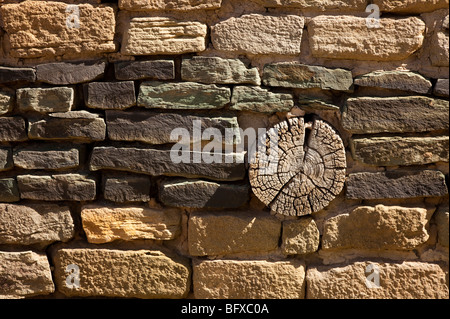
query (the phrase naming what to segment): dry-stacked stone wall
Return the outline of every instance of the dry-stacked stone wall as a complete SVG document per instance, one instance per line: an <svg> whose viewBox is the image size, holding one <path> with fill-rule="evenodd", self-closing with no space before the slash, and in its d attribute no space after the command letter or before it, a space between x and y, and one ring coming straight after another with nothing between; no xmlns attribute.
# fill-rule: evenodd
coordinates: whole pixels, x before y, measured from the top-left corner
<svg viewBox="0 0 450 319"><path fill-rule="evenodd" d="M177 299L182 298L286 298L448 298L449 226L449 19L448 0L248 0L85 0L41 1L0 0L0 298L100 297ZM251 133L267 132L255 137Z"/></svg>

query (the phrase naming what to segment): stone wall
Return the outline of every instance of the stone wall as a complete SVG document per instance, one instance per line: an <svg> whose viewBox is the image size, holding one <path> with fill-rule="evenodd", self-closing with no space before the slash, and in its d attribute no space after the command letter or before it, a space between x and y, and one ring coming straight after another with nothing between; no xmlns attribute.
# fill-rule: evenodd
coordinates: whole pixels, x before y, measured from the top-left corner
<svg viewBox="0 0 450 319"><path fill-rule="evenodd" d="M327 298L448 298L449 224L449 88L449 0L248 0L127 0L111 1L89 0L36 1L0 0L0 298L34 298L100 297L177 299L182 298L257 298L308 299ZM277 126L285 140L278 178L255 173L255 163L245 157L251 143L238 150L239 129L269 129ZM195 135L194 122L204 129L236 132L234 139L220 139L211 147L210 136ZM190 161L177 163L170 155L179 141L175 128L191 134L183 143ZM212 148L219 160L207 160Z"/></svg>

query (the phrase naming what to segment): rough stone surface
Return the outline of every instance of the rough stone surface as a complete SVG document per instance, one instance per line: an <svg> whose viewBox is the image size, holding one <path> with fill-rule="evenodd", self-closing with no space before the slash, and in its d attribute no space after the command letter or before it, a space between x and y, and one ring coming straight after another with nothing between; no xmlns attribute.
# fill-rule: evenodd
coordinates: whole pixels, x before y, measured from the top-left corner
<svg viewBox="0 0 450 319"><path fill-rule="evenodd" d="M150 111L121 112L117 111L106 111L106 121L108 128L108 136L110 140L119 141L137 141L156 145L161 144L199 142L200 140L209 141L211 136L203 136L206 129L216 129L220 131L222 135L222 142L227 142L225 136L227 129L232 130L234 133L239 134L239 127L237 117L221 113L218 117L214 117L213 114L205 115L191 115L184 113L165 113ZM177 135L171 133L176 129L182 129L189 133L190 138L189 141L184 141ZM197 124L202 136L194 136L194 125Z"/></svg>
<svg viewBox="0 0 450 319"><path fill-rule="evenodd" d="M37 244L46 245L59 241L65 242L71 239L74 234L74 226L69 207L61 206L53 204L34 204L30 205L8 204L0 204L0 244L25 245Z"/></svg>
<svg viewBox="0 0 450 319"><path fill-rule="evenodd" d="M387 166L399 166L421 165L439 162L449 162L449 137L387 137L365 138L353 138L350 146L352 150L353 158L359 161L370 165Z"/></svg>
<svg viewBox="0 0 450 319"><path fill-rule="evenodd" d="M195 298L200 299L303 299L305 295L305 266L303 262L298 260L280 261L271 262L267 261L244 261L222 260L208 260L202 261L196 260L193 266L193 282Z"/></svg>
<svg viewBox="0 0 450 319"><path fill-rule="evenodd" d="M180 176L190 178L206 178L221 181L235 181L244 179L245 175L245 167L243 154L238 153L221 156L223 160L219 163L205 163L202 159L207 154L199 152L184 152L191 161L175 163L171 158L171 151L167 150L160 150L149 148L139 148L95 147L92 154L90 162L90 169L94 171L103 169L124 171L155 176L165 175L170 176ZM196 159L200 159L199 163L194 163ZM175 151L175 157L179 152Z"/></svg>
<svg viewBox="0 0 450 319"><path fill-rule="evenodd" d="M12 153L10 148L4 148L0 147L0 171L3 171L11 169L13 166Z"/></svg>
<svg viewBox="0 0 450 319"><path fill-rule="evenodd" d="M432 83L421 75L413 72L399 71L376 71L358 77L354 80L355 85L366 87L373 87L405 91L422 94L426 94L430 93L432 87Z"/></svg>
<svg viewBox="0 0 450 319"><path fill-rule="evenodd" d="M123 62L115 63L115 75L118 80L142 80L146 79L159 80L171 80L175 79L175 65L173 60L152 60L150 61L141 61Z"/></svg>
<svg viewBox="0 0 450 319"><path fill-rule="evenodd" d="M226 255L240 253L259 253L272 251L277 248L281 232L281 224L278 220L271 216L263 215L258 216L250 213L195 213L190 215L188 231L189 253L193 256L211 256ZM226 229L226 234L222 231Z"/></svg>
<svg viewBox="0 0 450 319"><path fill-rule="evenodd" d="M0 90L0 116L12 111L12 110L14 106L14 94L11 92Z"/></svg>
<svg viewBox="0 0 450 319"><path fill-rule="evenodd" d="M136 99L134 81L126 81L124 82L93 82L85 85L84 89L85 91L85 103L87 107L97 109L125 109L136 105Z"/></svg>
<svg viewBox="0 0 450 319"><path fill-rule="evenodd" d="M195 57L183 59L181 72L182 80L209 84L245 84L260 85L261 81L259 73L257 68L250 68L242 61L238 59L224 59L217 57L207 57L195 56Z"/></svg>
<svg viewBox="0 0 450 319"><path fill-rule="evenodd" d="M58 290L67 296L90 297L90 296L153 299L177 299L186 297L190 289L190 281L191 271L188 259L174 255L152 250L119 250L97 249L61 249L56 252L54 257L55 271L55 282ZM80 271L80 289L72 289L66 286L67 273L65 271L66 267L71 264L79 265Z"/></svg>
<svg viewBox="0 0 450 319"><path fill-rule="evenodd" d="M274 54L295 55L300 54L301 41L305 22L303 17L292 15L285 15L275 16L255 14L249 14L236 18L234 17L224 21L220 22L212 27L211 37L214 48L221 51L231 52L235 54Z"/></svg>
<svg viewBox="0 0 450 319"><path fill-rule="evenodd" d="M207 25L198 22L186 21L181 21L170 18L160 17L135 17L130 20L129 27L124 35L121 53L125 55L166 55L164 54L176 55L194 52L203 52L206 48Z"/></svg>
<svg viewBox="0 0 450 319"><path fill-rule="evenodd" d="M105 199L115 202L123 203L132 202L146 202L150 201L150 191L151 185L150 178L147 176L113 175L109 175L104 178L103 183L104 186L103 193Z"/></svg>
<svg viewBox="0 0 450 319"><path fill-rule="evenodd" d="M3 27L9 39L9 52L12 57L21 58L32 58L61 56L63 55L80 56L88 54L95 54L115 51L117 46L114 42L115 26L115 13L113 7L105 5L80 4L77 6L79 15L78 21L69 19L68 15L75 12L68 4L60 2L34 1L27 1L16 4L5 4L0 7L3 23Z"/></svg>
<svg viewBox="0 0 450 319"><path fill-rule="evenodd" d="M441 267L435 264L431 264L418 262L408 262L406 261L400 264L390 263L381 263L359 262L350 265L338 266L334 265L330 266L311 267L307 270L306 281L307 290L306 299L448 299L449 295L448 287L446 285L445 274ZM367 288L366 283L367 278L374 270L365 272L371 263L380 270L380 283L381 289Z"/></svg>
<svg viewBox="0 0 450 319"><path fill-rule="evenodd" d="M77 174L60 174L58 175L45 176L25 175L21 175L17 176L19 189L22 199L53 201L90 201L95 199L96 195L96 182L95 180L85 176Z"/></svg>
<svg viewBox="0 0 450 319"><path fill-rule="evenodd" d="M440 96L449 98L449 79L438 79L437 83L435 87L434 94Z"/></svg>
<svg viewBox="0 0 450 319"><path fill-rule="evenodd" d="M0 117L0 142L18 142L27 140L26 128L26 124L24 118L17 116L12 117Z"/></svg>
<svg viewBox="0 0 450 319"><path fill-rule="evenodd" d="M138 98L138 105L147 108L176 109L188 110L191 109L219 109L230 103L231 95L231 91L229 88L212 85L201 84L192 82L178 83L169 83L152 81L154 82L145 82L140 86L140 90Z"/></svg>
<svg viewBox="0 0 450 319"><path fill-rule="evenodd" d="M389 18L380 18L381 28L368 28L366 18L350 16L323 16L314 17L308 25L310 47L312 55L319 58L358 60L379 61L392 61L405 59L421 48L424 39L425 23L420 19L416 17L401 18L397 19Z"/></svg>
<svg viewBox="0 0 450 319"><path fill-rule="evenodd" d="M181 216L179 210L160 210L141 207L109 207L94 205L82 207L81 215L83 228L86 234L88 242L98 244L108 243L117 240L123 240L128 241L140 239L171 240L175 238L180 232L180 226Z"/></svg>
<svg viewBox="0 0 450 319"><path fill-rule="evenodd" d="M0 287L0 298L19 298L30 297L38 295L47 295L53 293L55 289L53 282L49 263L46 255L41 253L39 254L31 251L15 252L6 252L0 251L0 276L2 284Z"/></svg>
<svg viewBox="0 0 450 319"><path fill-rule="evenodd" d="M63 63L65 62L55 63L41 64L36 67L37 82L38 81L54 85L71 85L93 81L103 76L105 72L106 63L102 61L82 61L84 62Z"/></svg>
<svg viewBox="0 0 450 319"><path fill-rule="evenodd" d="M349 175L347 183L347 197L351 199L384 199L407 198L425 197L444 196L448 194L448 190L446 184L444 175L438 171L425 170L421 172L416 172L394 171L375 173L357 173Z"/></svg>
<svg viewBox="0 0 450 319"><path fill-rule="evenodd" d="M437 225L438 231L438 241L440 245L447 247L449 247L449 206L442 205L437 211L434 218Z"/></svg>
<svg viewBox="0 0 450 319"><path fill-rule="evenodd" d="M314 220L310 216L299 220L283 221L282 242L281 249L285 255L303 255L316 252L319 248L320 240L320 232Z"/></svg>
<svg viewBox="0 0 450 319"><path fill-rule="evenodd" d="M80 149L77 147L67 145L67 146L56 144L52 145L47 144L45 145L35 144L37 145L25 146L21 146L14 148L13 158L15 167L32 170L53 170L78 168L80 164Z"/></svg>
<svg viewBox="0 0 450 319"><path fill-rule="evenodd" d="M249 86L238 86L233 89L233 92L230 109L241 111L249 111L265 113L288 112L294 107L294 97L292 94L278 93L274 93L266 89L261 88L258 86L253 87Z"/></svg>
<svg viewBox="0 0 450 319"><path fill-rule="evenodd" d="M20 196L16 180L13 178L0 178L0 202L16 202L20 200Z"/></svg>
<svg viewBox="0 0 450 319"><path fill-rule="evenodd" d="M73 112L61 113L56 113L50 114L48 118L41 120L30 120L28 134L31 139L46 140L66 140L84 142L101 141L105 139L106 135L106 125L103 119L98 116L99 115L83 111L71 111Z"/></svg>
<svg viewBox="0 0 450 319"><path fill-rule="evenodd" d="M58 87L56 88L26 88L17 90L17 103L18 107L21 112L33 111L41 113L66 112L70 111L72 109L74 102L74 91L72 88L64 87Z"/></svg>
<svg viewBox="0 0 450 319"><path fill-rule="evenodd" d="M171 1L163 0L119 0L119 5L120 9L124 10L135 11L151 11L160 10L181 11L185 11L205 9L211 10L212 9L220 9L223 0L169 0Z"/></svg>
<svg viewBox="0 0 450 319"><path fill-rule="evenodd" d="M375 207L358 207L348 214L342 214L338 216L325 220L322 242L322 249L326 250L341 249L411 250L416 248L427 241L430 238L428 226L431 215L425 208L411 208L379 205Z"/></svg>
<svg viewBox="0 0 450 319"><path fill-rule="evenodd" d="M342 124L345 129L354 134L389 133L429 132L449 129L449 101L418 96L416 97L397 97L379 98L365 97L348 99L342 117Z"/></svg>
<svg viewBox="0 0 450 319"><path fill-rule="evenodd" d="M392 12L416 14L420 14L426 12L431 12L439 9L443 9L448 8L449 4L449 0L404 0L400 1L394 0L374 0L373 3L379 6L381 11L386 12Z"/></svg>
<svg viewBox="0 0 450 319"><path fill-rule="evenodd" d="M307 89L317 88L325 90L332 90L349 92L353 91L353 81L352 72L344 69L333 69L317 66L312 66L295 63L276 63L264 66L263 83L268 86Z"/></svg>
<svg viewBox="0 0 450 319"><path fill-rule="evenodd" d="M0 84L6 83L23 82L34 82L36 79L36 70L32 68L15 68L0 66Z"/></svg>
<svg viewBox="0 0 450 319"><path fill-rule="evenodd" d="M170 180L161 183L159 195L161 202L165 205L173 207L204 208L237 208L246 204L249 200L249 185L245 184L223 184L199 180Z"/></svg>

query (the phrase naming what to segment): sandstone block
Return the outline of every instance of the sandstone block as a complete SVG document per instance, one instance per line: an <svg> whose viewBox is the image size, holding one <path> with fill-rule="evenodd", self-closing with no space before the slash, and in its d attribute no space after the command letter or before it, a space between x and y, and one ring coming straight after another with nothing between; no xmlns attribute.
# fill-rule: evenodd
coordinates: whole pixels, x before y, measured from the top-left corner
<svg viewBox="0 0 450 319"><path fill-rule="evenodd" d="M115 202L123 203L132 202L146 202L150 201L150 192L151 184L149 176L145 176L119 175L107 175L103 181L104 188L103 193L105 199Z"/></svg>
<svg viewBox="0 0 450 319"><path fill-rule="evenodd" d="M447 97L448 99L449 95L449 79L438 79L435 87L434 94L438 96Z"/></svg>
<svg viewBox="0 0 450 319"><path fill-rule="evenodd" d="M273 16L256 14L249 14L237 18L233 17L229 19L212 26L212 30L211 37L214 48L221 51L225 51L237 54L251 54L255 55L262 54L272 54L295 55L300 54L301 43L305 21L303 17L292 15Z"/></svg>
<svg viewBox="0 0 450 319"><path fill-rule="evenodd" d="M13 178L0 178L0 202L16 202L20 200L20 196L16 180Z"/></svg>
<svg viewBox="0 0 450 319"><path fill-rule="evenodd" d="M181 11L185 11L205 9L206 10L217 9L221 8L222 0L174 0L170 1L160 0L119 0L119 5L120 9L124 10L135 11L155 11L160 10Z"/></svg>
<svg viewBox="0 0 450 319"><path fill-rule="evenodd" d="M193 282L195 298L200 299L303 299L305 294L305 266L303 262L298 260L280 261L271 262L267 261L201 260L203 261L194 261L193 270Z"/></svg>
<svg viewBox="0 0 450 319"><path fill-rule="evenodd" d="M193 56L195 57L183 59L181 73L182 71L182 80L209 84L245 84L260 85L261 81L258 70L257 68L250 68L242 61L238 59L224 59L217 57L211 57Z"/></svg>
<svg viewBox="0 0 450 319"><path fill-rule="evenodd" d="M12 92L11 92L0 90L0 116L12 111L12 110L14 106L14 96Z"/></svg>
<svg viewBox="0 0 450 319"><path fill-rule="evenodd" d="M2 281L0 288L0 298L21 298L42 295L47 295L53 293L55 289L53 282L49 263L46 255L36 253L31 251L17 252L2 252L0 254L0 277Z"/></svg>
<svg viewBox="0 0 450 319"><path fill-rule="evenodd" d="M160 251L146 250L118 250L96 249L79 249L61 249L56 252L54 257L55 271L55 282L59 291L68 296L89 297L93 296L106 297L153 299L180 299L186 297L190 289L190 277L191 273L189 259L170 254L166 254ZM80 272L80 285L78 289L68 287L66 283L66 267L71 264L79 266Z"/></svg>
<svg viewBox="0 0 450 319"><path fill-rule="evenodd" d="M0 84L6 83L21 82L34 82L36 79L36 70L32 68L15 68L0 66Z"/></svg>
<svg viewBox="0 0 450 319"><path fill-rule="evenodd" d="M285 255L303 255L316 252L319 248L320 240L320 232L313 218L308 217L297 220L283 221L282 240L282 250Z"/></svg>
<svg viewBox="0 0 450 319"><path fill-rule="evenodd" d="M233 92L230 109L241 111L249 111L265 113L288 112L294 107L294 97L292 94L274 93L266 89L261 88L258 86L253 87L243 86L238 86L233 89Z"/></svg>
<svg viewBox="0 0 450 319"><path fill-rule="evenodd" d="M130 20L129 27L123 38L121 53L125 55L176 55L195 52L203 52L206 48L207 25L199 22L191 21L181 21L170 18L160 17L135 17Z"/></svg>
<svg viewBox="0 0 450 319"><path fill-rule="evenodd" d="M449 39L448 10L447 15L436 21L435 29L431 39L431 47L430 56L431 62L433 66L444 67L449 67ZM448 0L447 2L447 10L448 8Z"/></svg>
<svg viewBox="0 0 450 319"><path fill-rule="evenodd" d="M55 63L41 64L36 67L37 82L38 81L54 85L70 85L88 82L96 80L102 77L105 73L106 63L102 61L84 61L81 62L64 63L66 62Z"/></svg>
<svg viewBox="0 0 450 319"><path fill-rule="evenodd" d="M351 10L360 12L364 12L369 2L366 0L300 0L254 0L255 2L260 4L266 7L299 8L312 10L317 11L325 11L329 12L346 10L345 11Z"/></svg>
<svg viewBox="0 0 450 319"><path fill-rule="evenodd" d="M26 88L17 90L17 104L20 112L32 111L42 113L64 112L68 112L72 109L74 102L74 92L73 88L63 87L59 87L55 88Z"/></svg>
<svg viewBox="0 0 450 319"><path fill-rule="evenodd" d="M193 109L219 109L230 103L231 95L231 91L229 88L195 83L191 82L177 83L173 83L155 82L145 82L140 86L140 90L138 98L138 106L147 108L178 109L186 110Z"/></svg>
<svg viewBox="0 0 450 319"><path fill-rule="evenodd" d="M82 207L81 215L83 228L90 243L101 244L111 242L117 240L123 240L128 241L140 239L163 240L171 240L178 236L180 232L180 228L181 216L179 210L161 210L142 207L107 207L95 205L91 205Z"/></svg>
<svg viewBox="0 0 450 319"><path fill-rule="evenodd" d="M318 66L312 66L295 63L276 63L264 66L263 83L268 86L307 89L318 88L324 90L332 90L349 92L353 92L353 81L352 72L344 69L330 69Z"/></svg>
<svg viewBox="0 0 450 319"><path fill-rule="evenodd" d="M84 85L85 99L85 103L87 107L97 109L125 109L136 105L136 99L134 83L133 81L125 81L123 82L95 82L89 83Z"/></svg>
<svg viewBox="0 0 450 319"><path fill-rule="evenodd" d="M431 214L424 208L411 208L379 205L375 207L358 207L348 214L344 214L325 220L322 242L322 250L344 249L412 250L424 243L429 239L429 221Z"/></svg>
<svg viewBox="0 0 450 319"><path fill-rule="evenodd" d="M429 132L449 129L449 102L444 100L430 98L426 97L417 96L415 97L399 97L377 98L368 97L354 98L347 99L345 110L342 115L342 124L344 128L354 134L386 133Z"/></svg>
<svg viewBox="0 0 450 319"><path fill-rule="evenodd" d="M422 94L429 94L432 87L432 83L421 75L413 72L399 71L376 71L357 77L354 82L357 85L363 87L372 87L406 91L406 92L410 92Z"/></svg>
<svg viewBox="0 0 450 319"><path fill-rule="evenodd" d="M99 147L95 147L92 153L90 163L90 170L95 171L105 169L123 171L154 176L180 176L190 178L204 178L221 181L232 181L243 180L245 176L245 172L244 155L240 153L235 153L221 156L222 161L213 163L205 163L204 158L209 154L198 152L184 152L187 157L188 161L184 162L178 158L178 151L162 150L149 148Z"/></svg>
<svg viewBox="0 0 450 319"><path fill-rule="evenodd" d="M0 171L3 171L11 169L13 166L13 162L12 153L10 148L4 148L0 147Z"/></svg>
<svg viewBox="0 0 450 319"><path fill-rule="evenodd" d="M319 58L378 61L392 61L405 59L421 48L424 40L425 24L422 20L416 17L402 18L397 19L389 18L380 18L381 28L368 28L366 18L350 16L324 16L314 17L308 25L310 47L313 56Z"/></svg>
<svg viewBox="0 0 450 319"><path fill-rule="evenodd" d="M389 0L374 0L373 3L379 6L382 12L396 12L401 13L420 14L426 12L431 12L439 9L443 9L448 8L449 4L449 0L405 0L401 1Z"/></svg>
<svg viewBox="0 0 450 319"><path fill-rule="evenodd" d="M54 113L49 115L49 117L41 120L30 120L28 134L31 139L44 140L66 140L84 142L101 141L105 139L106 135L106 125L103 119L99 117L99 115L83 111L71 111L73 112L61 113Z"/></svg>
<svg viewBox="0 0 450 319"><path fill-rule="evenodd" d="M393 171L378 173L357 173L349 175L347 183L347 198L352 199L386 199L405 198L428 197L444 196L448 194L445 177L441 172L437 171L427 170L415 173L400 171Z"/></svg>
<svg viewBox="0 0 450 319"><path fill-rule="evenodd" d="M437 225L438 231L438 241L442 246L449 247L449 207L448 205L446 206L444 205L440 207L439 208L436 213L434 218Z"/></svg>
<svg viewBox="0 0 450 319"><path fill-rule="evenodd" d="M400 264L387 263L356 262L356 263L337 267L336 265L328 266L312 267L307 270L306 281L307 290L306 298L311 299L447 299L449 295L448 288L445 282L445 274L440 265L417 262L408 262L406 261ZM369 271L368 268L371 265L380 271L380 289L369 288L366 284L367 277L373 274L373 269Z"/></svg>
<svg viewBox="0 0 450 319"><path fill-rule="evenodd" d="M352 150L353 158L358 161L371 165L386 166L399 166L421 165L439 162L449 162L449 137L387 137L365 138L353 138L350 145Z"/></svg>
<svg viewBox="0 0 450 319"><path fill-rule="evenodd" d="M36 170L53 170L77 168L80 164L80 150L78 147L55 144L45 144L47 145L35 144L37 145L25 146L19 146L14 149L13 158L15 166L23 169Z"/></svg>
<svg viewBox="0 0 450 319"><path fill-rule="evenodd" d="M49 201L90 201L95 199L96 195L96 181L86 176L75 174L60 174L58 175L43 176L31 175L21 175L17 176L19 189L22 199L40 200Z"/></svg>
<svg viewBox="0 0 450 319"><path fill-rule="evenodd" d="M161 183L159 195L161 202L165 205L173 207L204 208L237 208L246 204L249 200L249 185L243 184L223 184L199 180L170 180Z"/></svg>
<svg viewBox="0 0 450 319"><path fill-rule="evenodd" d="M115 63L115 73L116 79L121 80L141 80L145 79L160 80L171 80L175 79L175 65L173 60L153 60L149 61L141 61L123 62Z"/></svg>
<svg viewBox="0 0 450 319"><path fill-rule="evenodd" d="M114 42L115 28L115 12L112 6L103 5L79 4L75 6L61 2L39 1L26 1L16 4L4 4L0 9L3 20L3 28L8 36L9 44L9 52L12 57L19 58L52 58L56 56L76 56L91 55L115 51L117 46Z"/></svg>
<svg viewBox="0 0 450 319"><path fill-rule="evenodd" d="M26 128L26 124L24 118L17 116L12 117L0 117L0 142L18 142L27 140Z"/></svg>
<svg viewBox="0 0 450 319"><path fill-rule="evenodd" d="M71 239L74 234L74 226L69 207L62 206L51 204L34 204L30 205L8 204L0 204L0 229L2 230L0 234L0 244L15 245L30 245L34 244L47 245L59 241L65 242Z"/></svg>
<svg viewBox="0 0 450 319"><path fill-rule="evenodd" d="M275 218L271 216L256 216L250 213L243 213L195 213L190 215L188 231L189 253L193 256L211 256L226 255L240 253L263 253L275 250L278 246L278 242L281 232L281 223ZM222 231L226 229L226 234Z"/></svg>

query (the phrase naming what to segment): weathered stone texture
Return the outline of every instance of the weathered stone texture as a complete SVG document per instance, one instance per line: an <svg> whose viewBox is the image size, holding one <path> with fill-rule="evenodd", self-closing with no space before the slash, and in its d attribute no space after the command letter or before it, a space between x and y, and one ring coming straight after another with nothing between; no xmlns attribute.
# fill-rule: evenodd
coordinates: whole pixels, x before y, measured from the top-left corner
<svg viewBox="0 0 450 319"><path fill-rule="evenodd" d="M158 17L151 17L145 18L141 17L131 18L129 27L124 35L121 53L125 55L154 55L175 54L175 55L194 52L203 52L206 48L207 25L193 21L181 21L170 18Z"/></svg>
<svg viewBox="0 0 450 319"><path fill-rule="evenodd" d="M274 93L266 89L261 88L257 86L238 86L233 89L233 92L230 109L240 111L249 111L265 113L288 112L294 107L294 97L292 94L282 93Z"/></svg>
<svg viewBox="0 0 450 319"><path fill-rule="evenodd" d="M26 123L23 118L18 116L12 117L0 117L0 142L18 142L27 140L26 127Z"/></svg>
<svg viewBox="0 0 450 319"><path fill-rule="evenodd" d="M357 85L363 87L372 87L406 91L422 94L429 94L432 87L432 82L421 75L417 73L404 71L376 71L357 77L354 82Z"/></svg>
<svg viewBox="0 0 450 319"><path fill-rule="evenodd" d="M188 259L179 256L151 250L118 250L96 249L61 249L56 252L54 257L55 271L55 281L59 291L68 296L90 297L91 296L152 299L177 299L186 297L190 289L190 281L191 271ZM65 271L66 267L71 264L78 265L80 269L80 289L74 289L67 287L66 282L67 273Z"/></svg>
<svg viewBox="0 0 450 319"><path fill-rule="evenodd" d="M306 297L309 299L448 299L449 293L445 278L445 273L440 266L433 264L414 262L404 262L400 264L390 263L380 263L358 262L344 266L328 266L312 267L308 269L306 277L307 292ZM366 282L367 278L373 271L366 272L367 267L372 264L380 270L380 284L381 288L376 289L367 287Z"/></svg>
<svg viewBox="0 0 450 319"><path fill-rule="evenodd" d="M117 240L123 240L128 241L142 239L171 240L175 238L180 232L180 226L181 216L179 210L160 210L141 207L109 207L94 205L83 207L81 213L83 228L86 234L88 242L98 244L108 243Z"/></svg>
<svg viewBox="0 0 450 319"><path fill-rule="evenodd" d="M14 106L15 98L14 100L14 95L13 93L8 91L0 90L0 116L12 111L12 110Z"/></svg>
<svg viewBox="0 0 450 319"><path fill-rule="evenodd" d="M192 214L189 220L188 235L189 251L192 256L213 256L240 253L257 253L273 251L277 248L281 230L281 224L278 220L271 216L256 216L252 214L239 212L241 213L198 213ZM226 228L227 232L222 231Z"/></svg>
<svg viewBox="0 0 450 319"><path fill-rule="evenodd" d="M175 65L173 60L151 60L149 61L139 61L123 62L115 63L115 75L118 80L141 80L145 79L160 80L170 80L175 79Z"/></svg>
<svg viewBox="0 0 450 319"><path fill-rule="evenodd" d="M445 181L445 177L441 172L428 170L416 173L412 172L397 171L374 173L360 173L350 174L347 183L347 197L351 199L386 199L405 198L428 197L435 197L444 196L448 194L447 186Z"/></svg>
<svg viewBox="0 0 450 319"><path fill-rule="evenodd" d="M0 202L5 202L7 203L12 202L16 202L20 200L20 196L16 180L13 178L0 178Z"/></svg>
<svg viewBox="0 0 450 319"><path fill-rule="evenodd" d="M2 252L0 254L0 276L2 284L0 287L0 298L19 298L30 297L38 295L47 295L53 293L55 289L53 282L49 263L46 255L36 253L31 251L19 252Z"/></svg>
<svg viewBox="0 0 450 319"><path fill-rule="evenodd" d="M353 138L351 145L352 152L354 159L367 164L382 166L401 166L420 165L441 162L449 162L449 137L387 137L365 138Z"/></svg>
<svg viewBox="0 0 450 319"><path fill-rule="evenodd" d="M6 83L23 82L34 82L36 79L36 70L32 68L15 68L0 66L0 84Z"/></svg>
<svg viewBox="0 0 450 319"><path fill-rule="evenodd" d="M347 100L345 110L342 116L342 124L344 128L354 134L387 133L429 132L449 129L449 101L418 96L416 97L399 97L377 98L368 97L356 98L351 98Z"/></svg>
<svg viewBox="0 0 450 319"><path fill-rule="evenodd" d="M387 61L402 60L407 58L421 48L424 39L425 23L420 19L416 17L401 18L397 19L387 18L380 18L381 28L367 28L367 18L349 16L317 16L308 24L309 38L312 56L321 58L359 60L378 61Z"/></svg>
<svg viewBox="0 0 450 319"><path fill-rule="evenodd" d="M438 96L447 97L448 99L449 95L449 79L438 79L435 87L434 94Z"/></svg>
<svg viewBox="0 0 450 319"><path fill-rule="evenodd" d="M435 221L437 225L438 231L438 241L440 245L447 247L449 247L449 206L441 205L443 206L439 207L435 215Z"/></svg>
<svg viewBox="0 0 450 319"><path fill-rule="evenodd" d="M222 0L169 0L171 1L163 0L119 0L119 5L120 9L124 10L135 11L155 11L160 10L181 11L185 11L205 9L206 10L217 9L221 8Z"/></svg>
<svg viewBox="0 0 450 319"><path fill-rule="evenodd" d="M105 72L106 63L102 61L82 61L84 62L63 63L65 62L57 63L40 64L36 68L37 81L48 83L54 85L69 85L93 81L103 76Z"/></svg>
<svg viewBox="0 0 450 319"><path fill-rule="evenodd" d="M34 244L47 245L57 241L68 241L74 236L74 224L68 207L51 204L34 204L30 205L8 204L0 204L0 244L25 245L30 245Z"/></svg>
<svg viewBox="0 0 450 319"><path fill-rule="evenodd" d="M44 145L36 144L37 145L25 146L21 146L14 148L13 158L15 167L32 170L54 170L76 168L80 166L80 149L77 147L54 144L48 144Z"/></svg>
<svg viewBox="0 0 450 319"><path fill-rule="evenodd" d="M150 201L150 192L151 184L149 176L145 176L115 175L107 175L103 180L104 187L103 192L104 198L108 200L121 203L134 202L146 202Z"/></svg>
<svg viewBox="0 0 450 319"><path fill-rule="evenodd" d="M0 171L3 171L11 169L13 166L12 153L10 148L4 148L0 147Z"/></svg>
<svg viewBox="0 0 450 319"><path fill-rule="evenodd" d="M313 253L319 249L320 239L320 232L314 220L310 216L299 220L283 221L282 240L282 244L281 249L285 255L303 255Z"/></svg>
<svg viewBox="0 0 450 319"><path fill-rule="evenodd" d="M85 94L85 103L87 107L97 109L121 109L119 110L130 108L136 104L135 86L133 81L126 81L122 82L95 82L89 83L84 86Z"/></svg>
<svg viewBox="0 0 450 319"><path fill-rule="evenodd" d="M404 0L400 1L394 0L374 0L373 3L379 6L381 11L388 12L394 12L416 14L435 11L435 10L448 8L449 4L449 0Z"/></svg>
<svg viewBox="0 0 450 319"><path fill-rule="evenodd" d="M9 44L9 52L12 57L21 58L34 58L43 57L47 58L66 55L75 56L112 52L116 50L116 46L114 42L115 28L115 13L113 7L105 5L80 4L75 7L69 7L67 3L40 1L27 1L16 4L4 4L0 9L3 21L3 28L8 36ZM70 14L74 15L78 11L80 18L70 19Z"/></svg>
<svg viewBox="0 0 450 319"><path fill-rule="evenodd" d="M230 52L237 54L273 54L296 55L300 53L301 41L303 33L304 23L304 18L299 16L289 15L274 16L255 14L249 14L237 18L233 18L220 22L212 27L212 42L215 49Z"/></svg>
<svg viewBox="0 0 450 319"><path fill-rule="evenodd" d="M59 87L55 88L26 88L17 90L17 104L20 112L32 111L42 113L64 112L68 112L72 109L74 102L74 91L72 88L64 87Z"/></svg>
<svg viewBox="0 0 450 319"><path fill-rule="evenodd" d="M222 260L208 260L204 261L195 261L193 267L193 282L195 298L200 299L303 299L305 295L305 266L303 262L298 260L280 261L271 262L267 261L244 261Z"/></svg>

